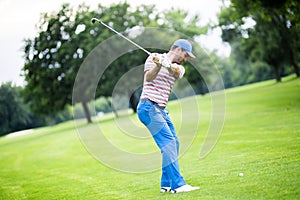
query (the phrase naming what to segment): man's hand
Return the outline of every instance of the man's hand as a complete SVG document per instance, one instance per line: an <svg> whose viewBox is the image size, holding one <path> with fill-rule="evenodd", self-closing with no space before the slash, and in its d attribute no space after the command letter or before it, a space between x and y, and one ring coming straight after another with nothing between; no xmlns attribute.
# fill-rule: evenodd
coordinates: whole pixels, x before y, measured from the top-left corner
<svg viewBox="0 0 300 200"><path fill-rule="evenodd" d="M159 60L159 63L164 67L168 69L171 67L171 63L168 58L166 54L162 54Z"/></svg>
<svg viewBox="0 0 300 200"><path fill-rule="evenodd" d="M171 63L167 57L166 54L164 54L160 55L156 54L151 55L153 56L153 59L152 59L157 65L162 66L168 69L171 67Z"/></svg>
<svg viewBox="0 0 300 200"><path fill-rule="evenodd" d="M175 63L173 63L169 69L168 69L171 74L172 74L177 78L180 76L181 72L179 65Z"/></svg>
<svg viewBox="0 0 300 200"><path fill-rule="evenodd" d="M156 63L159 68L163 66L164 67L172 74L177 78L179 78L181 74L181 70L178 64L174 63L171 63L165 54L160 55L155 53L153 54L152 55L152 59L154 63ZM153 73L153 76L149 77L150 78L146 80L153 80L154 76L155 78L159 70L153 70L157 73ZM152 74L151 72L149 75Z"/></svg>
<svg viewBox="0 0 300 200"><path fill-rule="evenodd" d="M160 64L159 60L160 62L160 58L154 55L152 60L153 60L154 63L159 64Z"/></svg>

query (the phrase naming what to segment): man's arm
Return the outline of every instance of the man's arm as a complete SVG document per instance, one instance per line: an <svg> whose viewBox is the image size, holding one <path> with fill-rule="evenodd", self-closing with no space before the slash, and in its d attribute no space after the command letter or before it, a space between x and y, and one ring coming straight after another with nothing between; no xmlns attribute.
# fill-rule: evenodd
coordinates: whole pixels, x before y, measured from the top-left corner
<svg viewBox="0 0 300 200"><path fill-rule="evenodd" d="M156 77L161 68L161 65L160 64L156 64L156 65L152 70L148 71L145 73L146 81L149 82L153 81Z"/></svg>
<svg viewBox="0 0 300 200"><path fill-rule="evenodd" d="M156 65L156 66L150 70L145 72L145 77L147 82L150 82L154 80L159 72L162 66L161 65L159 62L159 58L155 55L154 54L152 60L154 65L155 63Z"/></svg>

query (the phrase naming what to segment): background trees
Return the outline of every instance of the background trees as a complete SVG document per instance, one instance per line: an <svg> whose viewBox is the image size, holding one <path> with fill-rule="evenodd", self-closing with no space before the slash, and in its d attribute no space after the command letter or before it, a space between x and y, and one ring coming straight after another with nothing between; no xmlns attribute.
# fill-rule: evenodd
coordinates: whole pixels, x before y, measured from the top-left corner
<svg viewBox="0 0 300 200"><path fill-rule="evenodd" d="M300 77L298 62L299 62L299 54L300 42L299 44L300 30L299 22L300 16L299 11L300 5L299 1L293 0L276 1L262 0L251 1L247 0L232 0L230 5L228 8L224 8L219 15L219 26L222 30L222 38L231 44L233 53L239 52L240 56L247 61L252 69L252 76L258 76L254 73L260 72L260 76L270 77L265 75L270 72L266 69L267 64L271 67L275 78L279 83L281 80L281 76L290 72L285 68L292 66L295 74ZM256 81L258 79L253 77L252 81Z"/></svg>
<svg viewBox="0 0 300 200"><path fill-rule="evenodd" d="M8 83L1 85L0 90L0 123L1 131L0 135L6 133L10 131L20 130L29 122L30 118L29 113L24 106L20 97L20 93L19 92L20 88L16 87L12 87L11 83Z"/></svg>
<svg viewBox="0 0 300 200"><path fill-rule="evenodd" d="M27 105L23 103L22 88L17 86L13 86L10 82L1 85L0 88L0 136L6 134L10 132L17 131L29 128L36 127L40 126L45 124L45 120L38 117L33 114L29 109Z"/></svg>

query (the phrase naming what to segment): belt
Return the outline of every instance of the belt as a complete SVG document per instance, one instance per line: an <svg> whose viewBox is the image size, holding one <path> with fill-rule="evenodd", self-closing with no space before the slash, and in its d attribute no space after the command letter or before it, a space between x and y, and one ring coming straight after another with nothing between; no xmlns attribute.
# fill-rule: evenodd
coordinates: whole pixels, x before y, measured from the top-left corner
<svg viewBox="0 0 300 200"><path fill-rule="evenodd" d="M161 109L165 109L165 106L161 106L157 104L159 103L156 103L156 102L146 98L142 99L141 98L141 102L147 102L151 103Z"/></svg>

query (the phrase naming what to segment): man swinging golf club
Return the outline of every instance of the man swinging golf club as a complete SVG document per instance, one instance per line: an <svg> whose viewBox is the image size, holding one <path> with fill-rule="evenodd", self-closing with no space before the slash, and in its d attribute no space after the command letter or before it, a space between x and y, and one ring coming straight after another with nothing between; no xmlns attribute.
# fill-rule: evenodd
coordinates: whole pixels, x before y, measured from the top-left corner
<svg viewBox="0 0 300 200"><path fill-rule="evenodd" d="M163 54L152 53L146 60L144 68L144 78L143 89L137 111L140 121L147 127L160 150L162 155L162 165L161 188L162 193L167 192L176 193L187 192L199 189L199 187L194 187L187 184L180 173L178 161L179 143L174 126L168 115L168 112L165 108L167 103L173 86L176 81L184 76L185 70L181 63L187 62L187 59L195 59L195 57L192 53L192 46L188 40L180 39L175 41L168 52Z"/></svg>
<svg viewBox="0 0 300 200"><path fill-rule="evenodd" d="M144 125L148 128L161 151L162 155L162 167L161 188L161 192L166 192L177 193L193 191L200 188L188 185L180 174L178 161L179 143L174 126L169 117L168 113L165 109L170 94L175 81L183 77L185 70L181 63L185 62L189 59L195 59L195 57L192 53L192 46L187 40L181 39L175 41L168 53L162 54L151 53L100 20L96 18L91 18L92 23L98 22L149 55L149 56L145 63L144 74L144 80L143 89L137 111L139 118Z"/></svg>

